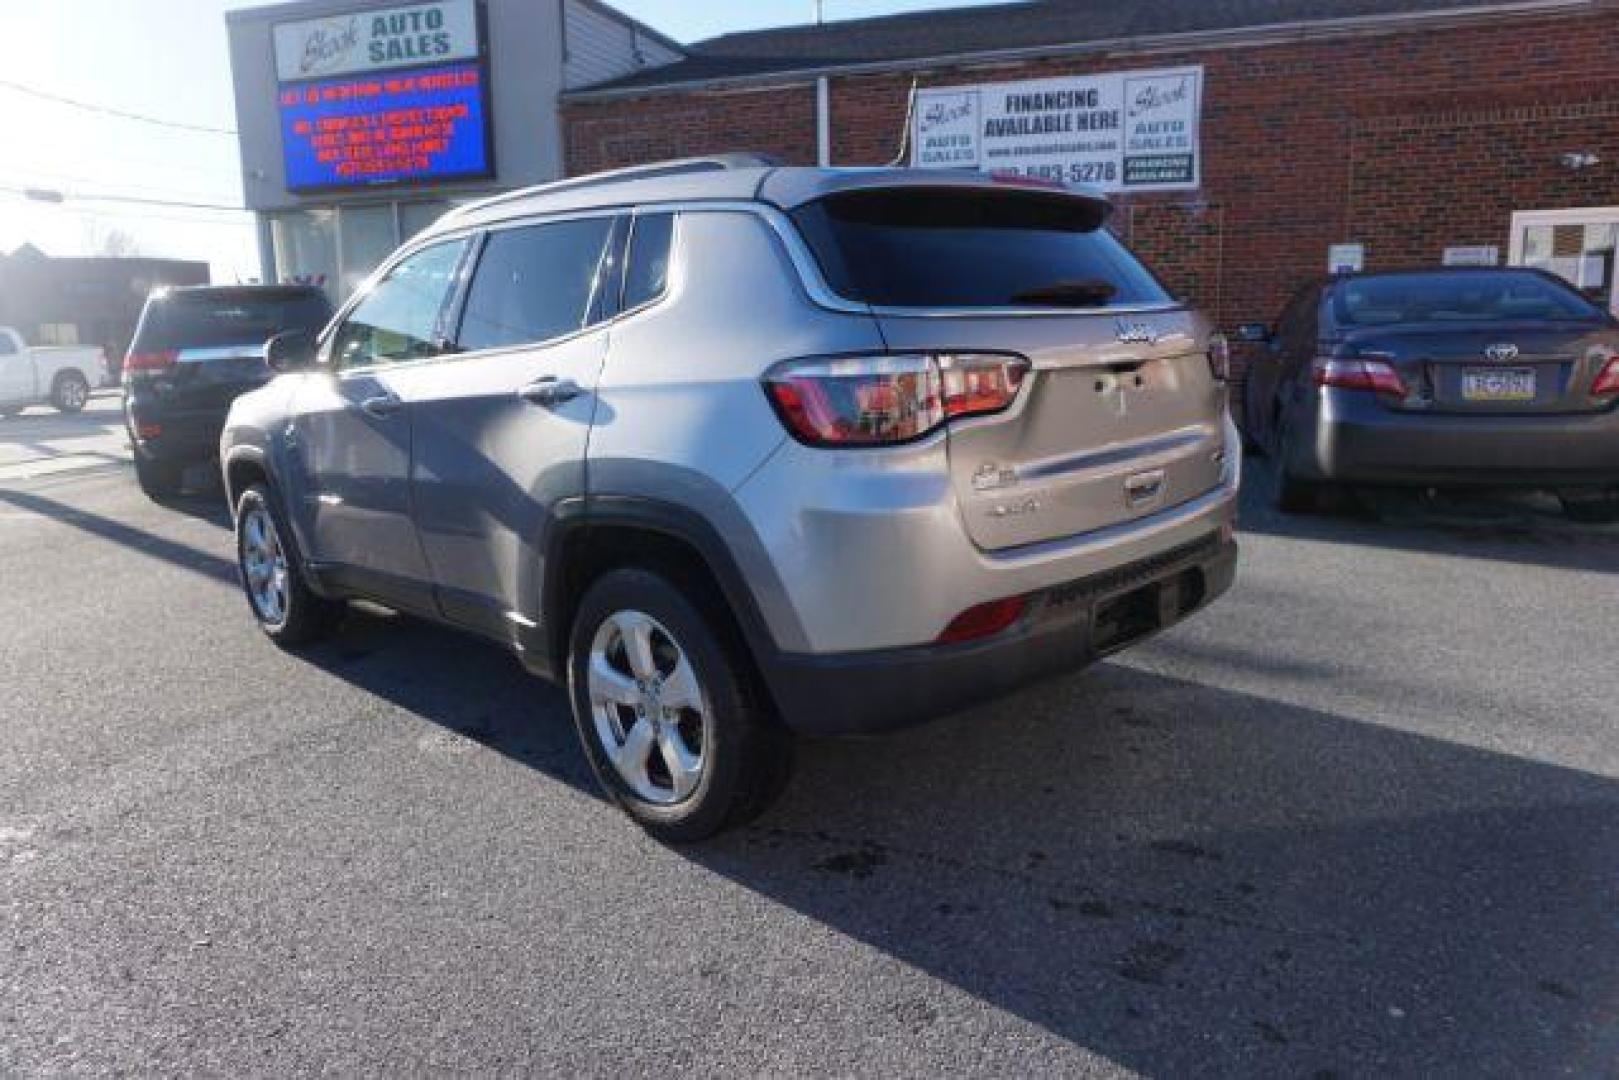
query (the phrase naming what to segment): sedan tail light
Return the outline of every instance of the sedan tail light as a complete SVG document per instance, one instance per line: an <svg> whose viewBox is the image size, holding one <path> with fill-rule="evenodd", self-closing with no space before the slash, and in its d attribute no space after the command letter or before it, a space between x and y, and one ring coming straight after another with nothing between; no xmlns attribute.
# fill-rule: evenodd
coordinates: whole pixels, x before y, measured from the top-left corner
<svg viewBox="0 0 1619 1080"><path fill-rule="evenodd" d="M1609 360L1599 373L1592 387L1592 395L1600 397L1619 396L1619 356L1615 356Z"/></svg>
<svg viewBox="0 0 1619 1080"><path fill-rule="evenodd" d="M1319 386L1356 390L1368 390L1381 394L1405 398L1408 392L1405 382L1391 364L1383 360L1323 357L1316 360L1313 368L1315 384Z"/></svg>
<svg viewBox="0 0 1619 1080"><path fill-rule="evenodd" d="M154 373L168 369L176 363L178 353L172 350L130 353L124 361L124 373L129 374Z"/></svg>
<svg viewBox="0 0 1619 1080"><path fill-rule="evenodd" d="M996 413L1011 405L1031 364L1022 357L985 354L884 354L789 361L772 368L763 378L766 391L788 431L800 441L813 446L871 446L894 445L921 438L952 419Z"/></svg>

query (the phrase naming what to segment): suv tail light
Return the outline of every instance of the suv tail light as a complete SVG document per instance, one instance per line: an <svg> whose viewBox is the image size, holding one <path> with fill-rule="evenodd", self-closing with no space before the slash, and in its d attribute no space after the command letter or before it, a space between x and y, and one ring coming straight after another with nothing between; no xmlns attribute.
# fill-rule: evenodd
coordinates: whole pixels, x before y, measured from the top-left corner
<svg viewBox="0 0 1619 1080"><path fill-rule="evenodd" d="M131 353L126 357L123 369L126 375L130 374L153 373L165 370L174 365L177 359L177 352L173 350Z"/></svg>
<svg viewBox="0 0 1619 1080"><path fill-rule="evenodd" d="M1619 396L1619 356L1611 357L1598 375L1592 387L1591 395L1600 397Z"/></svg>
<svg viewBox="0 0 1619 1080"><path fill-rule="evenodd" d="M1321 357L1316 359L1313 368L1314 380L1317 386L1356 390L1368 390L1392 396L1405 397L1408 392L1405 382L1391 364L1383 360Z"/></svg>
<svg viewBox="0 0 1619 1080"><path fill-rule="evenodd" d="M1011 405L1031 364L1022 357L985 354L884 354L866 356L788 361L773 368L763 377L766 391L788 431L800 441L813 446L875 446L899 444L921 438L952 419L996 413Z"/></svg>

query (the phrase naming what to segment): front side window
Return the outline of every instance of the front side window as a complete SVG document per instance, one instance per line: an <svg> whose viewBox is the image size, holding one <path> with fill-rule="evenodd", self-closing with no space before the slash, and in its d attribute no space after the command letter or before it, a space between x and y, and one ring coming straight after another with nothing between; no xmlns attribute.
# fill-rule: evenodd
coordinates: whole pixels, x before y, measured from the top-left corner
<svg viewBox="0 0 1619 1080"><path fill-rule="evenodd" d="M439 324L466 244L464 238L428 247L407 257L374 286L345 319L334 342L332 353L338 370L433 357L443 351Z"/></svg>
<svg viewBox="0 0 1619 1080"><path fill-rule="evenodd" d="M488 235L469 289L457 339L459 348L470 351L539 343L576 332L589 323L602 281L604 254L615 223L612 217L593 218L497 230Z"/></svg>

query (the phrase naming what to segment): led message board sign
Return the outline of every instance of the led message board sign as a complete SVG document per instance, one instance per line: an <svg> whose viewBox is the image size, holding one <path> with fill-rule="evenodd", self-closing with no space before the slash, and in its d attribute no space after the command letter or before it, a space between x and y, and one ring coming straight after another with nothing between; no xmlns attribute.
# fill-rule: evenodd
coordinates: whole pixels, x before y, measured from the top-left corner
<svg viewBox="0 0 1619 1080"><path fill-rule="evenodd" d="M280 122L286 186L292 192L482 178L494 175L483 21L476 0L433 0L398 7L374 9L280 24L274 28Z"/></svg>
<svg viewBox="0 0 1619 1080"><path fill-rule="evenodd" d="M476 62L342 79L310 81L282 87L279 101L287 188L293 191L406 182L486 177L492 174L482 69Z"/></svg>

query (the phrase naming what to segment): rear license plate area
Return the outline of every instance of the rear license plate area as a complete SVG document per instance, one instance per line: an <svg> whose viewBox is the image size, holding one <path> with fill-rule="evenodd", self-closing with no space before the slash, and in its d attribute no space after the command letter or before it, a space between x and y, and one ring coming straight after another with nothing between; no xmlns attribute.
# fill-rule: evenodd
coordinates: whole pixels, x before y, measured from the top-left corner
<svg viewBox="0 0 1619 1080"><path fill-rule="evenodd" d="M1112 652L1150 636L1157 631L1176 622L1197 608L1206 596L1206 584L1202 571L1195 567L1099 601L1095 608L1091 624L1092 645L1097 653Z"/></svg>
<svg viewBox="0 0 1619 1080"><path fill-rule="evenodd" d="M1467 401L1492 402L1533 401L1537 395L1536 372L1531 368L1469 368L1462 371L1462 398Z"/></svg>

